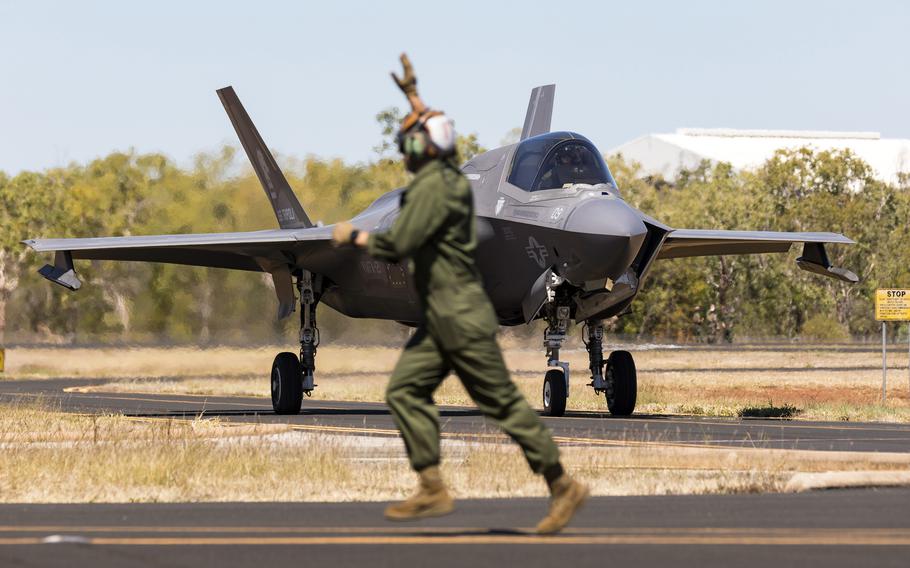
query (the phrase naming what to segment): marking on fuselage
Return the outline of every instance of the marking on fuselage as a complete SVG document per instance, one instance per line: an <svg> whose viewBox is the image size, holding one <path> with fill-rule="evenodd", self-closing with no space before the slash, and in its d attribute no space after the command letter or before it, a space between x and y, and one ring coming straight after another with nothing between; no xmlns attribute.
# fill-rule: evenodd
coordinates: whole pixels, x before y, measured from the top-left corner
<svg viewBox="0 0 910 568"><path fill-rule="evenodd" d="M517 239L511 226L502 226L502 235L505 240L510 241Z"/></svg>
<svg viewBox="0 0 910 568"><path fill-rule="evenodd" d="M513 208L512 214L517 217L534 220L538 219L540 215L539 211L531 209Z"/></svg>
<svg viewBox="0 0 910 568"><path fill-rule="evenodd" d="M386 275L385 265L387 264L380 261L368 261L361 261L360 265L363 272L367 274L374 275Z"/></svg>
<svg viewBox="0 0 910 568"><path fill-rule="evenodd" d="M405 287L407 283L407 272L404 267L398 264L387 264L388 279L389 283L393 288Z"/></svg>
<svg viewBox="0 0 910 568"><path fill-rule="evenodd" d="M499 216L501 212L505 203L505 199L500 197L497 201L495 208L495 215Z"/></svg>
<svg viewBox="0 0 910 568"><path fill-rule="evenodd" d="M524 248L529 258L535 261L540 268L546 268L546 261L549 255L545 246L540 244L533 236L530 236L528 240L528 246Z"/></svg>

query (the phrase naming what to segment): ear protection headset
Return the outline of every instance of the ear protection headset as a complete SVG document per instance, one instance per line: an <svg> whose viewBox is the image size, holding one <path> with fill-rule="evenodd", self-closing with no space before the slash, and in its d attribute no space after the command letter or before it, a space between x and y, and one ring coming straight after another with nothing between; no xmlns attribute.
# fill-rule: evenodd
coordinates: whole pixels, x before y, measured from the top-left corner
<svg viewBox="0 0 910 568"><path fill-rule="evenodd" d="M397 136L398 150L407 157L418 159L434 158L453 154L455 150L455 132L451 121L440 111L427 111L415 117L411 115L405 118Z"/></svg>

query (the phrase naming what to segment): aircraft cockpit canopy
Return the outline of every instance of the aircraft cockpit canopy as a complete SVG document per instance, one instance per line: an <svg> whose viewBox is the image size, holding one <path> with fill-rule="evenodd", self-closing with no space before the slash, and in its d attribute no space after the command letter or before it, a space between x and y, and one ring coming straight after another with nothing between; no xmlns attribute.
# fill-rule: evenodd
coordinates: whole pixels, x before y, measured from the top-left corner
<svg viewBox="0 0 910 568"><path fill-rule="evenodd" d="M527 191L536 191L561 188L574 184L609 184L616 187L615 181L599 151L589 140L578 134L567 132L553 132L529 138L519 144L514 156L508 182Z"/></svg>

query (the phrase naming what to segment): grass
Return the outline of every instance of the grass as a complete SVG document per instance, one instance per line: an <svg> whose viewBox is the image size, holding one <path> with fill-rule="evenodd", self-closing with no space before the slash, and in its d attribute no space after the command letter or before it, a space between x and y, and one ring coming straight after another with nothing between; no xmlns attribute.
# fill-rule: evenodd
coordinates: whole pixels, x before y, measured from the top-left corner
<svg viewBox="0 0 910 568"><path fill-rule="evenodd" d="M414 488L414 478L404 460L401 442L396 438L358 438L295 430L287 425L242 425L204 418L192 420L138 420L117 415L93 416L64 413L42 401L0 405L0 502L166 502L229 501L338 501L399 499ZM590 484L595 495L758 492L780 490L795 472L870 469L889 470L910 468L910 456L903 454L873 454L768 450L628 446L604 448L564 447L562 460L571 472ZM445 440L443 472L458 498L545 496L544 482L530 473L518 449L513 444L481 443Z"/></svg>

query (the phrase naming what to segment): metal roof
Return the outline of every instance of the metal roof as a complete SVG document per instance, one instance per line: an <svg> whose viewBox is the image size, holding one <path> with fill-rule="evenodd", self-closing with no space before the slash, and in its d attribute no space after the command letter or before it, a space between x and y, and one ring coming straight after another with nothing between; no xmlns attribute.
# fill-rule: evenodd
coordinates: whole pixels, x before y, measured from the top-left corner
<svg viewBox="0 0 910 568"><path fill-rule="evenodd" d="M683 128L671 134L652 134L643 136L612 149L607 155L621 154L627 161L640 163L643 175L660 175L667 179L674 179L680 170L697 167L702 161L727 162L737 169L747 170L761 166L779 149L793 149L808 147L817 150L849 149L873 168L877 177L893 184L901 172L910 174L910 139L882 139L877 132L841 132L819 131L709 129Z"/></svg>

